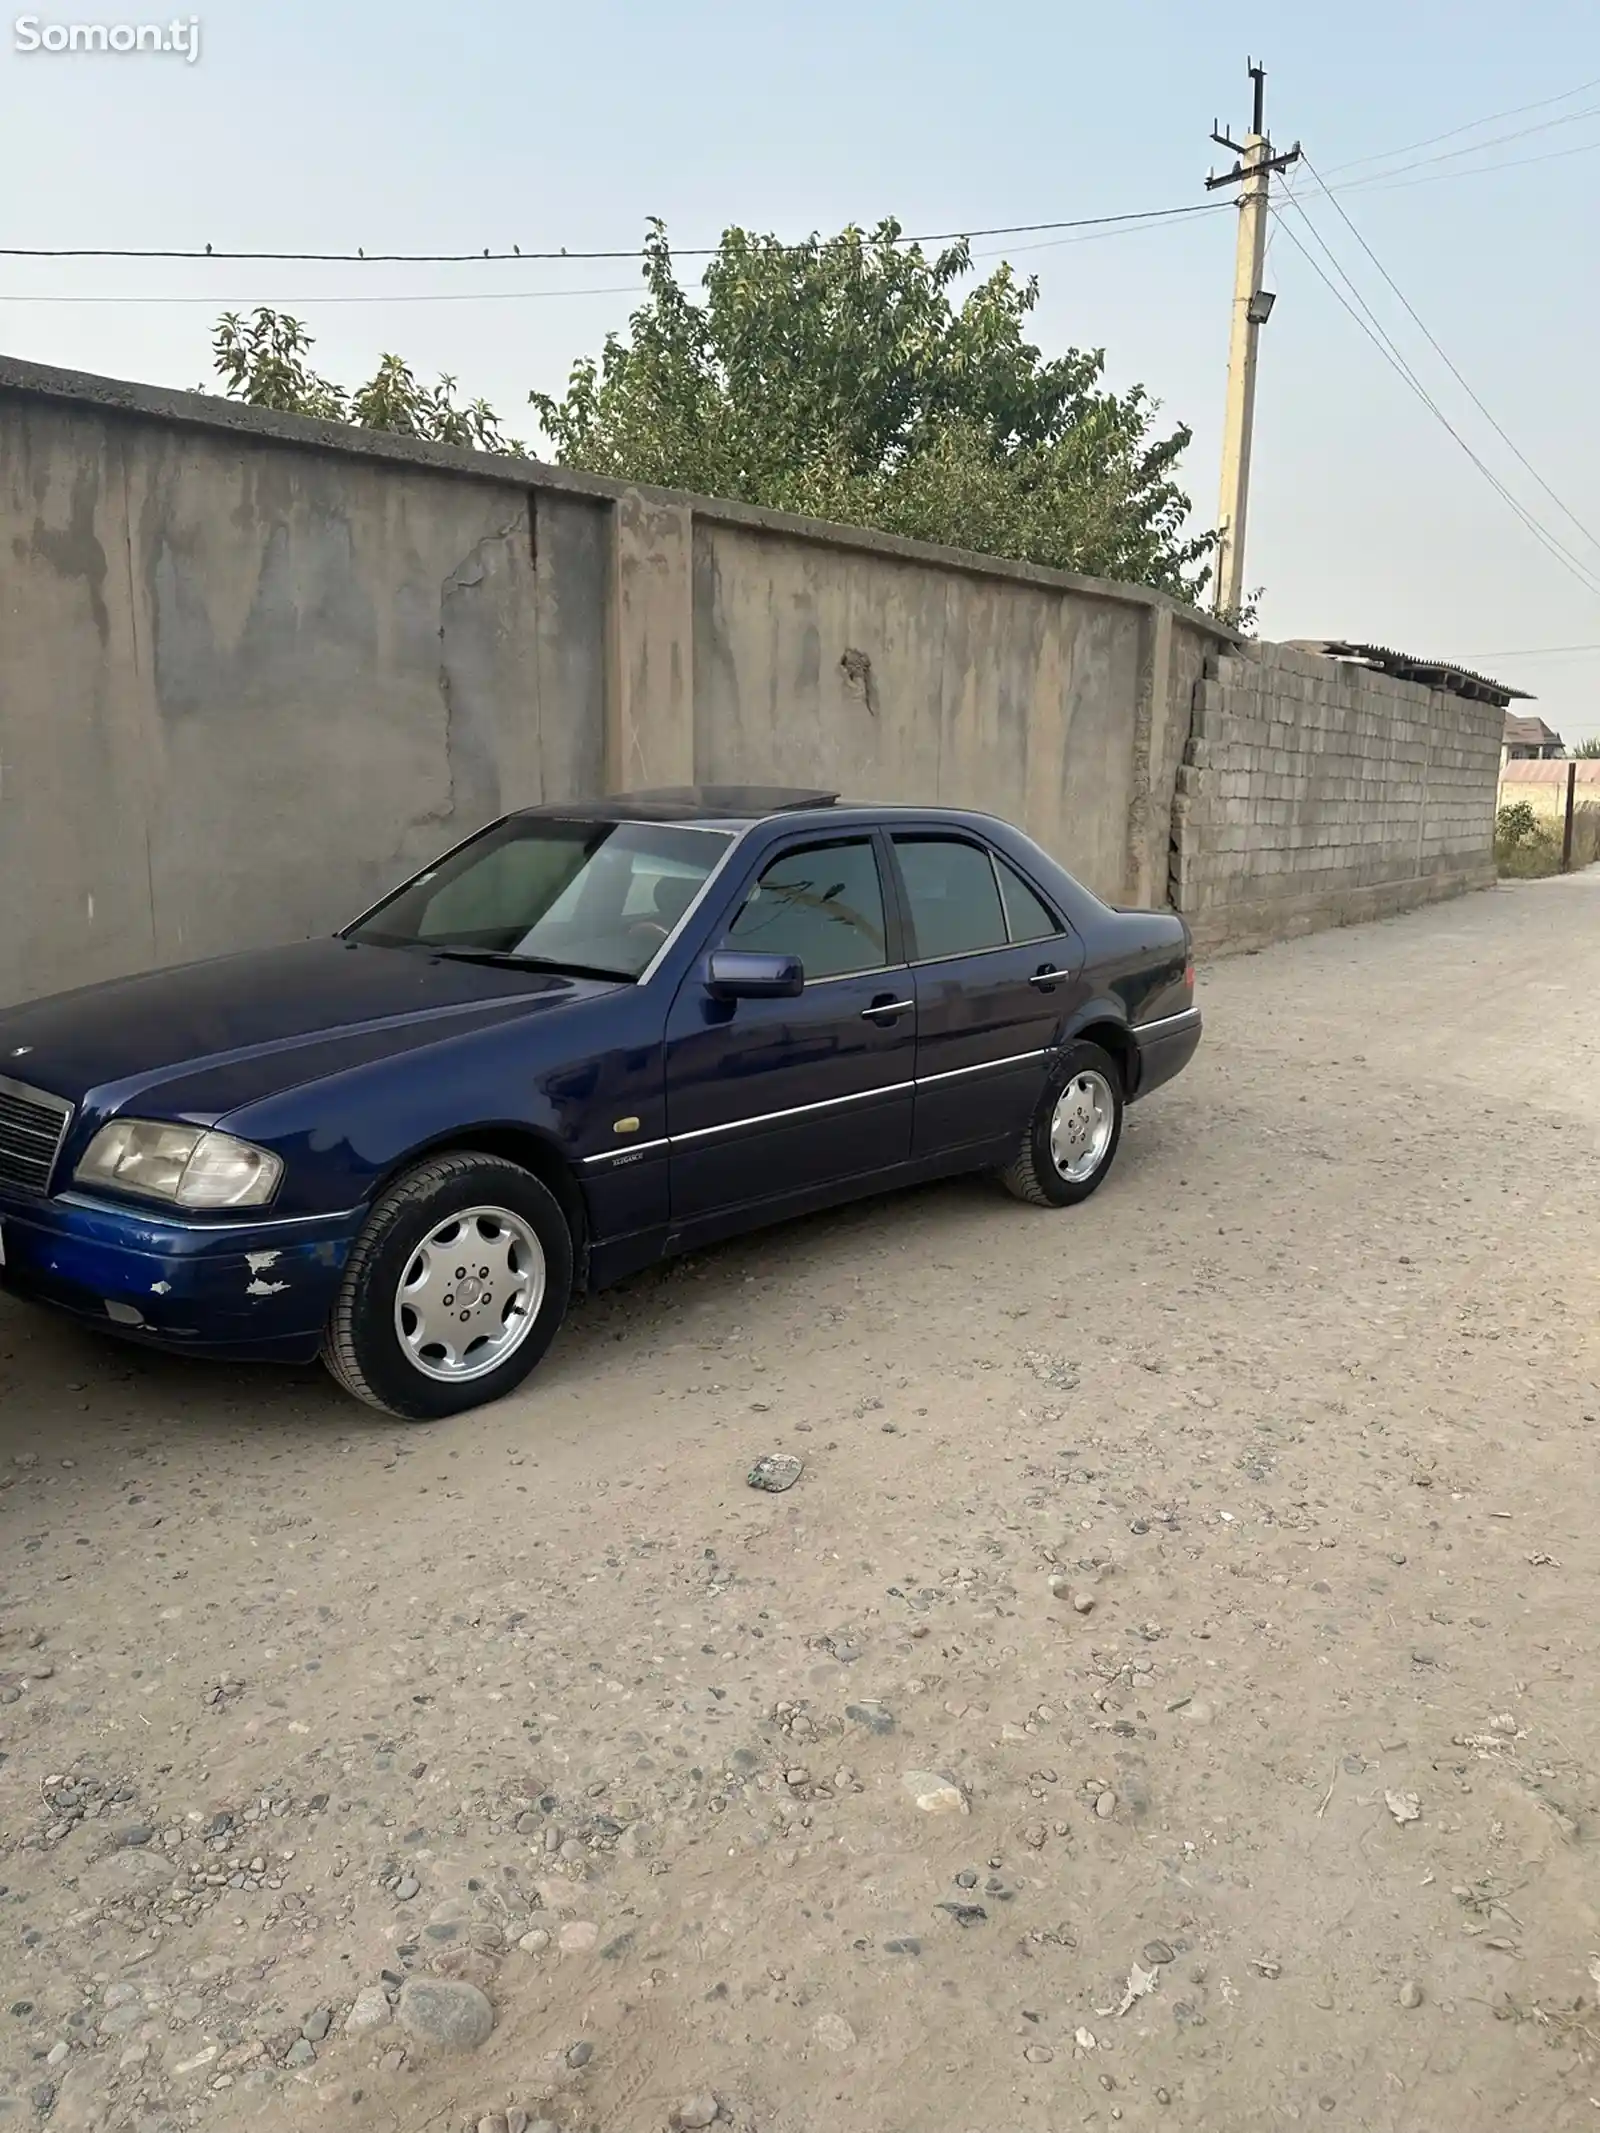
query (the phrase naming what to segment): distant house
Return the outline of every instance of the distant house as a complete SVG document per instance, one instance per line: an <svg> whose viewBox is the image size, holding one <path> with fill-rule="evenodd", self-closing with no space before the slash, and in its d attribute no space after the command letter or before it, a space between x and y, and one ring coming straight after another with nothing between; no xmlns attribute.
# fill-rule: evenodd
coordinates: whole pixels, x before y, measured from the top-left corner
<svg viewBox="0 0 1600 2133"><path fill-rule="evenodd" d="M1502 754L1502 761L1557 760L1565 755L1565 745L1561 737L1536 716L1518 716L1508 712L1505 719Z"/></svg>

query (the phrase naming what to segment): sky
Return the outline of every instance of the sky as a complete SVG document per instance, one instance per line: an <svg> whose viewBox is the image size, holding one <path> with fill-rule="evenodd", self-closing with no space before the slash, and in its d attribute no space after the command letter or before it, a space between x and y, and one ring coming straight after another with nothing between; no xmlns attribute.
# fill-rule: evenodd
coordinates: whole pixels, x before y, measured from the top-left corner
<svg viewBox="0 0 1600 2133"><path fill-rule="evenodd" d="M1350 639L1458 661L1534 693L1536 711L1569 740L1600 734L1600 431L1592 413L1600 334L1600 14L1591 4L1348 0L1340 7L591 0L572 6L200 0L197 56L19 50L18 21L112 25L168 20L140 0L71 0L14 17L0 36L0 211L4 245L257 251L636 251L646 216L664 217L679 246L713 245L724 226L801 236L894 215L909 233L942 233L1143 212L1207 200L1207 170L1232 160L1209 139L1214 120L1240 139L1250 116L1247 57L1267 65L1267 120L1274 144L1307 157L1289 179L1265 281L1278 303L1262 336L1246 583L1261 588L1262 634ZM181 388L207 383L215 316L256 302L292 309L314 334L324 373L358 383L380 353L487 398L520 435L529 387L559 391L571 362L627 323L638 262L522 259L445 266L0 258L0 348L12 355ZM1111 383L1143 383L1194 434L1184 466L1198 524L1215 521L1236 217L1231 208L1121 229L973 237L984 271L994 257L1038 276L1035 336L1045 351L1103 346ZM1432 410L1368 335L1389 336Z"/></svg>

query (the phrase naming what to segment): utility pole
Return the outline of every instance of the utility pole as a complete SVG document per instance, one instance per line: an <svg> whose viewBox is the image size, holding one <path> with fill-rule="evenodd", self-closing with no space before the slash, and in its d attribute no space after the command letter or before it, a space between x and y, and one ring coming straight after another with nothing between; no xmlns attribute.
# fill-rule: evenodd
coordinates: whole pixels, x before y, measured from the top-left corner
<svg viewBox="0 0 1600 2133"><path fill-rule="evenodd" d="M1239 157L1231 171L1206 177L1208 191L1235 184L1240 186L1238 231L1218 523L1220 536L1215 563L1215 607L1218 613L1236 617L1244 601L1244 551L1252 445L1258 339L1276 298L1261 286L1266 242L1270 174L1290 167L1301 155L1300 145L1275 156L1265 129L1264 102L1265 67L1247 62L1254 92L1251 129L1241 145L1213 126L1212 141Z"/></svg>

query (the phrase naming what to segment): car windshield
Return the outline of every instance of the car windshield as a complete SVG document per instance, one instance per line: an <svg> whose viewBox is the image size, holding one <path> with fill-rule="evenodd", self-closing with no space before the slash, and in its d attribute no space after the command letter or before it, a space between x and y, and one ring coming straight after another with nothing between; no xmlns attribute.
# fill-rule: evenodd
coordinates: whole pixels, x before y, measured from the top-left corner
<svg viewBox="0 0 1600 2133"><path fill-rule="evenodd" d="M428 948L438 953L634 980L645 970L725 852L730 833L651 823L513 818L487 831L412 881L347 931L345 938L381 945Z"/></svg>

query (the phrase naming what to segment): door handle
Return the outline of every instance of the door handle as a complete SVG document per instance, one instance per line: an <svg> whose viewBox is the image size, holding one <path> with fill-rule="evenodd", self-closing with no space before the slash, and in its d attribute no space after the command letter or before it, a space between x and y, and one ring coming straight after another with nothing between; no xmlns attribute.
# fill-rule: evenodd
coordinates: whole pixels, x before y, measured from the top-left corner
<svg viewBox="0 0 1600 2133"><path fill-rule="evenodd" d="M1041 990L1050 990L1062 981L1065 974L1052 966L1045 965L1027 981Z"/></svg>
<svg viewBox="0 0 1600 2133"><path fill-rule="evenodd" d="M862 1019L872 1020L880 1016L891 1017L913 1009L915 1005L914 1000L896 1000L889 996L875 1002L862 1012Z"/></svg>

